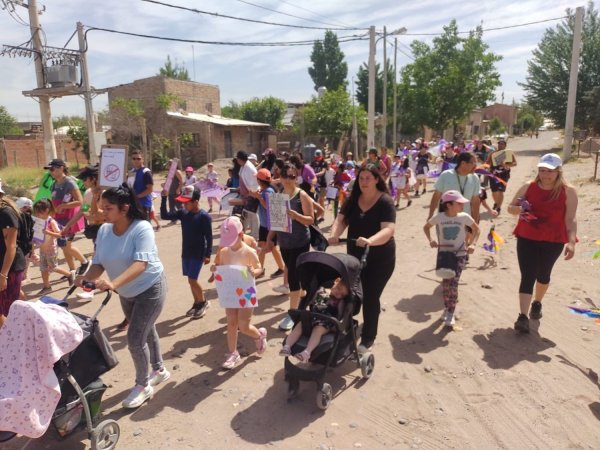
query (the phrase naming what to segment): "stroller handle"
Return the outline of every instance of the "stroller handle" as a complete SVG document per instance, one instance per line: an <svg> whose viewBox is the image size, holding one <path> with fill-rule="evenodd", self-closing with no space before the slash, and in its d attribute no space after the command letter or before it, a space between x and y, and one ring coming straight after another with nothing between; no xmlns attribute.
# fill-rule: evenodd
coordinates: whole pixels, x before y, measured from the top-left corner
<svg viewBox="0 0 600 450"><path fill-rule="evenodd" d="M361 269L365 268L367 264L367 260L370 249L370 246L366 245L364 249L363 253L360 259ZM351 242L356 243L357 239L349 238L340 238L339 241L341 243L347 242Z"/></svg>

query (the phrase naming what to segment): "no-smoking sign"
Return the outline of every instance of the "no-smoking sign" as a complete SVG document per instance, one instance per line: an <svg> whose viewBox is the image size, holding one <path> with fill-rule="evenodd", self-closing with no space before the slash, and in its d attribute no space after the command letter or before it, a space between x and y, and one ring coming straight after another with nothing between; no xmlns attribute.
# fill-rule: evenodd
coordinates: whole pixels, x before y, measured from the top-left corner
<svg viewBox="0 0 600 450"><path fill-rule="evenodd" d="M104 178L108 181L113 182L119 180L121 175L121 171L119 167L114 164L109 164L104 170Z"/></svg>
<svg viewBox="0 0 600 450"><path fill-rule="evenodd" d="M127 149L125 148L103 147L102 150L99 175L100 175L100 186L106 188L117 187L124 182L125 175L127 172Z"/></svg>

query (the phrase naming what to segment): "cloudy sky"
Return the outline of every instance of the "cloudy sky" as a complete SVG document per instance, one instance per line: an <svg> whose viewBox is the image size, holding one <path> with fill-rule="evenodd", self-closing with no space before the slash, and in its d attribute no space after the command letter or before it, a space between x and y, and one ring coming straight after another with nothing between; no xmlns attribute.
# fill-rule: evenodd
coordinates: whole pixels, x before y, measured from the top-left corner
<svg viewBox="0 0 600 450"><path fill-rule="evenodd" d="M193 80L220 86L222 104L270 95L292 102L304 102L314 95L313 84L307 72L312 45L289 47L248 47L182 43L140 38L92 30L88 35L88 62L91 84L98 88L112 86L155 75L168 57L186 66ZM584 0L477 0L321 0L315 3L296 0L164 0L164 2L219 14L270 22L312 27L361 28L366 30L338 30L338 36L362 35L371 24L382 30L385 24L389 32L405 26L407 34L399 36L398 66L411 62L409 44L416 39L430 42L432 37L412 34L440 32L450 20L457 19L459 30L467 31L482 23L484 29L516 25L564 16L566 9L585 5ZM136 33L196 40L246 42L283 42L322 39L325 30L285 27L239 21L167 7L138 0L48 0L37 5L46 7L40 18L48 46L63 47L73 32L78 21L89 27L99 27ZM503 85L497 92L498 101L504 93L505 102L522 99L523 93L517 83L525 78L528 59L547 28L556 26L558 20L528 26L485 32L484 37L491 50L504 58L498 65ZM10 58L0 56L0 101L19 121L39 121L39 108L33 99L23 97L21 92L36 87L33 60L24 57ZM20 45L29 39L28 17L26 8L16 5L12 14L0 8L0 44ZM359 66L368 59L368 39L340 44L349 66L349 77L355 75ZM67 97L52 101L52 115L84 114L84 102L78 97ZM107 107L106 95L94 99L94 108L98 110ZM379 41L377 52L378 61L382 61L383 42ZM77 48L76 36L67 47ZM392 57L393 48L388 46L388 55ZM0 0L0 6L12 2Z"/></svg>

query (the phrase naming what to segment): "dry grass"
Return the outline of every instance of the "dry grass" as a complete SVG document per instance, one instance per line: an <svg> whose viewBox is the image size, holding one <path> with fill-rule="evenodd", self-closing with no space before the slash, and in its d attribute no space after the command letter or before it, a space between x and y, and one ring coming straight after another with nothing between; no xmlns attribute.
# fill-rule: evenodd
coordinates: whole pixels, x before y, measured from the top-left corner
<svg viewBox="0 0 600 450"><path fill-rule="evenodd" d="M8 167L6 168L0 169L0 178L2 181L3 185L7 185L14 188L18 187L33 188L38 186L44 173L43 169L19 167Z"/></svg>

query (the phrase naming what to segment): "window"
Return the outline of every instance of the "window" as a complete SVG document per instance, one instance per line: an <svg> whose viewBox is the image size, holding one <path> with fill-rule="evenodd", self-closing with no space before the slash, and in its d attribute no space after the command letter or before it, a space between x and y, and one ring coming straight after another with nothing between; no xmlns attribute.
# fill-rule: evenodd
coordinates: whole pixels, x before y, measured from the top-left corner
<svg viewBox="0 0 600 450"><path fill-rule="evenodd" d="M200 145L200 134L198 133L192 133L192 145L195 147L199 147Z"/></svg>

